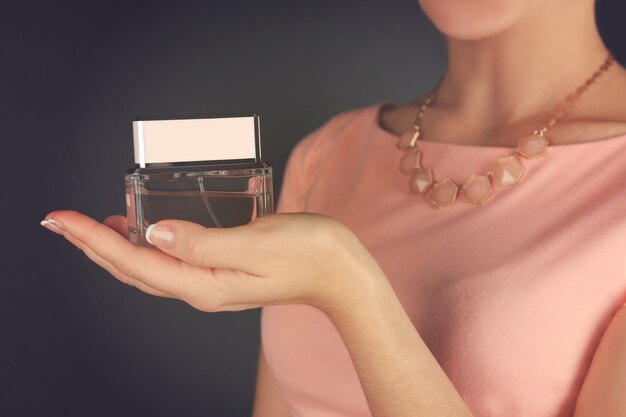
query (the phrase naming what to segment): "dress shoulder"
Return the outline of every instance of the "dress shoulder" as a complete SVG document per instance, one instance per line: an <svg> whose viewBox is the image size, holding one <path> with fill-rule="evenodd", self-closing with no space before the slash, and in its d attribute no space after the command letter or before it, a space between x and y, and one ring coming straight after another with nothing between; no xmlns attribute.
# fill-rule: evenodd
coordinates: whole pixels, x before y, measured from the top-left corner
<svg viewBox="0 0 626 417"><path fill-rule="evenodd" d="M333 154L336 144L347 132L361 125L373 110L374 106L366 106L344 111L337 114L296 142L290 153L287 161L282 184L279 195L276 212L294 212L303 211L307 190L316 174L315 170L320 169L320 163Z"/></svg>

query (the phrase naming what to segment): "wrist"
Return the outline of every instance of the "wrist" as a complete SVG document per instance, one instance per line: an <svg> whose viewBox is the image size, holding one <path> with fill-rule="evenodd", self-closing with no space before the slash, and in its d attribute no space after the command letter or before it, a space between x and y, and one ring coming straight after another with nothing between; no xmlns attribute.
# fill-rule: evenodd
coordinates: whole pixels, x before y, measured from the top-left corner
<svg viewBox="0 0 626 417"><path fill-rule="evenodd" d="M316 307L323 311L336 325L340 322L352 322L359 317L365 317L367 313L371 313L372 307L381 303L381 299L389 296L390 292L395 296L384 273L378 267L377 270L368 270L364 268L356 268L342 277L337 285L325 295L323 300Z"/></svg>
<svg viewBox="0 0 626 417"><path fill-rule="evenodd" d="M316 248L324 248L324 253L317 259L324 259L316 265L316 276L313 280L314 284L310 292L311 296L306 303L311 305L326 313L332 320L339 319L345 316L351 317L364 309L370 309L382 295L388 294L388 289L395 296L384 273L375 259L354 233L344 224L330 217L331 221L327 227L317 229L322 232L317 238Z"/></svg>

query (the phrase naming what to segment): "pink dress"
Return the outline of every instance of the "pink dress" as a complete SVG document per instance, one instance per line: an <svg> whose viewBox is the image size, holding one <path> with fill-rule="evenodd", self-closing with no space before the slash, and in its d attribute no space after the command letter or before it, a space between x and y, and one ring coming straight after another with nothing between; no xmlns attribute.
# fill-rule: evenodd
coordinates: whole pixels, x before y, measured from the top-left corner
<svg viewBox="0 0 626 417"><path fill-rule="evenodd" d="M346 224L361 240L381 266L417 330L476 417L571 417L576 397L602 333L626 298L626 134L584 143L548 147L548 156L522 162L527 169L522 183L508 187L496 185L492 199L484 206L470 204L460 194L455 205L438 210L420 196L409 194L407 178L397 170L401 153L395 148L398 138L380 127L378 119L381 103L339 114L300 141L290 155L277 208L278 213L304 211L331 215ZM371 415L351 359L339 334L325 314L307 305L268 306L262 309L261 336L268 366L279 383L293 417L363 417ZM513 148L439 143L423 140L420 145L423 152L422 165L432 168L436 179L451 178L459 185L471 174L489 172L496 158L512 153Z"/></svg>

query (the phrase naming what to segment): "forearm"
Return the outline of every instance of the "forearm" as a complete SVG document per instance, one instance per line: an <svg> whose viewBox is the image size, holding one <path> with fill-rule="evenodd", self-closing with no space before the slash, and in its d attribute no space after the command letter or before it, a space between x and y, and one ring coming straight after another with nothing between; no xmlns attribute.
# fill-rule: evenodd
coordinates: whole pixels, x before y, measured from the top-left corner
<svg viewBox="0 0 626 417"><path fill-rule="evenodd" d="M371 285L350 298L346 298L340 306L325 311L339 331L350 353L373 416L378 417L429 417L449 417L472 416L470 411L414 327L386 278L378 276L370 281Z"/></svg>

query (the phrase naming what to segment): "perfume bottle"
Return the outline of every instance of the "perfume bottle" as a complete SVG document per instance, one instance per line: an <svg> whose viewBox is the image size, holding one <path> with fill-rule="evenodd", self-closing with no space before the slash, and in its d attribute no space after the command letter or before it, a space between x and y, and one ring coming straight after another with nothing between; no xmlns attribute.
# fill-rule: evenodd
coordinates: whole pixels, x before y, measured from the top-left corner
<svg viewBox="0 0 626 417"><path fill-rule="evenodd" d="M274 213L272 167L261 159L259 116L253 114L241 116L183 119L133 120L133 130L135 165L125 176L128 229L128 239L135 244L150 246L145 237L146 228L151 224L164 219L175 219L191 221L207 227L229 227L246 224L257 217Z"/></svg>

